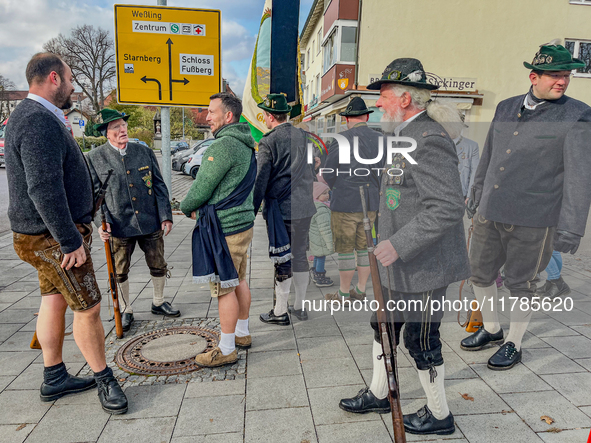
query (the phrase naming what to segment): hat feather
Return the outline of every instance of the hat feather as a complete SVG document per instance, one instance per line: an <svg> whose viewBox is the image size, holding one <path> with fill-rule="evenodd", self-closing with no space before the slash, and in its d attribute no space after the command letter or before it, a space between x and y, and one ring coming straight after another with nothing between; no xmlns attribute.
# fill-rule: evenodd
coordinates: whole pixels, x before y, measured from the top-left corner
<svg viewBox="0 0 591 443"><path fill-rule="evenodd" d="M556 38L547 43L540 45L540 47L545 46L555 46L562 45L562 41L560 38Z"/></svg>

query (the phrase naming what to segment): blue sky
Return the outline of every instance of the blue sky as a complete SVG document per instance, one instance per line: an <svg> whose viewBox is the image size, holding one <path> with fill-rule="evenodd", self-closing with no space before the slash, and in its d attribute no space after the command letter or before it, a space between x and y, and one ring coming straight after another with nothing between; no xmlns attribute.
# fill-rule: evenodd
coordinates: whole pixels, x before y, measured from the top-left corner
<svg viewBox="0 0 591 443"><path fill-rule="evenodd" d="M113 4L130 4L155 5L158 1L134 0L119 0L115 2L102 0L0 0L0 73L14 82L18 89L27 89L24 73L26 64L32 55L40 50L45 42L61 33L68 35L73 27L85 24L102 27L113 32ZM168 0L168 6L220 9L222 13L223 75L237 93L241 95L253 50L265 0ZM300 0L300 30L307 17L313 0Z"/></svg>

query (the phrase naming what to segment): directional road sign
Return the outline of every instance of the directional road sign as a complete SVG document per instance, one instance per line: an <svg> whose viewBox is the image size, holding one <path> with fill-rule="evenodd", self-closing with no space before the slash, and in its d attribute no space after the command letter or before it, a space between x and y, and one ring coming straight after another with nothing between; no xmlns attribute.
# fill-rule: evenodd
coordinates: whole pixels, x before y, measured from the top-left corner
<svg viewBox="0 0 591 443"><path fill-rule="evenodd" d="M221 71L221 11L215 10L155 6L115 5L115 39L117 74L117 98L119 103L167 106L208 107L210 96L221 91L222 82Z"/></svg>

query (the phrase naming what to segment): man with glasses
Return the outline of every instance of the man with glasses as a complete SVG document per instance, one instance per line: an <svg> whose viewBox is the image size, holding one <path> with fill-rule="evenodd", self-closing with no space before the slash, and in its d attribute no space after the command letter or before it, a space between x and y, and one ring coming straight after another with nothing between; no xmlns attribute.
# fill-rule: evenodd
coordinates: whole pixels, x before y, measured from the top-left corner
<svg viewBox="0 0 591 443"><path fill-rule="evenodd" d="M163 236L168 235L172 227L172 213L168 191L161 174L157 160L152 150L136 143L129 143L127 129L129 115L122 114L115 110L106 108L100 111L103 122L95 125L95 129L107 137L107 143L91 151L87 156L95 193L99 190L110 169L115 170L108 184L104 207L107 223L107 231L103 231L99 224L99 234L103 241L111 240L117 279L124 304L122 315L123 330L128 332L134 319L129 296L130 292L128 274L131 263L131 257L137 244L144 253L153 284L153 299L151 307L152 314L174 317L180 316L180 311L173 308L170 303L164 301L164 288L168 270L164 255L164 243Z"/></svg>
<svg viewBox="0 0 591 443"><path fill-rule="evenodd" d="M498 105L484 148L467 205L468 217L476 216L470 256L473 288L483 316L484 326L461 342L462 349L475 352L490 343L504 343L487 362L491 370L508 370L522 359L521 343L534 310L540 310L539 300L535 299L538 275L549 263L553 251L575 253L584 234L591 198L591 155L589 151L591 136L591 107L565 95L571 76L571 71L585 66L584 62L574 57L556 40L540 47L531 64L524 62L524 66L531 70L529 77L532 86L527 94L509 98ZM505 284L514 299L504 305L510 311L510 328L505 339L496 312L497 290L495 282L499 270L504 264Z"/></svg>

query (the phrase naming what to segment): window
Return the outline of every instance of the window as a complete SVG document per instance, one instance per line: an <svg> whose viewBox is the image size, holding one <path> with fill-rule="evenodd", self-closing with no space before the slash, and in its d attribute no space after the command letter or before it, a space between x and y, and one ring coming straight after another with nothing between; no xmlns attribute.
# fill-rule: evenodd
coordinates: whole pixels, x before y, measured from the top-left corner
<svg viewBox="0 0 591 443"><path fill-rule="evenodd" d="M570 0L571 5L572 4L576 4L591 5L591 0Z"/></svg>
<svg viewBox="0 0 591 443"><path fill-rule="evenodd" d="M308 49L306 56L306 63L307 63L306 67L309 68L310 62L310 50Z"/></svg>
<svg viewBox="0 0 591 443"><path fill-rule="evenodd" d="M355 62L356 56L356 48L357 28L353 27L343 26L341 34L341 52L340 61L349 62Z"/></svg>
<svg viewBox="0 0 591 443"><path fill-rule="evenodd" d="M336 64L336 55L337 57L336 51L335 40L337 35L336 28L334 30L326 41L324 45L324 56L323 71L324 73L328 71L332 65Z"/></svg>
<svg viewBox="0 0 591 443"><path fill-rule="evenodd" d="M322 30L319 30L317 36L317 54L320 54L321 50L322 34L321 36Z"/></svg>
<svg viewBox="0 0 591 443"><path fill-rule="evenodd" d="M335 133L336 127L336 123L335 114L333 114L326 117L326 132L329 133Z"/></svg>
<svg viewBox="0 0 591 443"><path fill-rule="evenodd" d="M319 73L316 77L316 97L320 102L320 87L321 85L320 76Z"/></svg>
<svg viewBox="0 0 591 443"><path fill-rule="evenodd" d="M312 60L310 61L313 61L314 57L314 51L315 43L315 39L312 43L311 48L312 51L311 56Z"/></svg>
<svg viewBox="0 0 591 443"><path fill-rule="evenodd" d="M565 40L565 47L570 51L573 56L582 60L586 63L586 67L575 70L574 75L577 77L591 77L591 41L573 40Z"/></svg>

